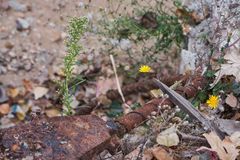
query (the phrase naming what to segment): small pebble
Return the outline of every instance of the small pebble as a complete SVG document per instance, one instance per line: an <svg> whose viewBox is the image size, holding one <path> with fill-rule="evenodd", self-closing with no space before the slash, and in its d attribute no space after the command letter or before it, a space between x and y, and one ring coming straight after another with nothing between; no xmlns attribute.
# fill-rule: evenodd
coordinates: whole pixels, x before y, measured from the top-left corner
<svg viewBox="0 0 240 160"><path fill-rule="evenodd" d="M27 5L19 3L17 0L11 0L8 2L8 6L12 9L19 12L26 12L28 9Z"/></svg>
<svg viewBox="0 0 240 160"><path fill-rule="evenodd" d="M30 28L30 24L27 20L22 18L18 18L16 21L16 27L18 31L21 31L26 30Z"/></svg>
<svg viewBox="0 0 240 160"><path fill-rule="evenodd" d="M190 124L189 123L189 121L185 121L181 124L186 125Z"/></svg>
<svg viewBox="0 0 240 160"><path fill-rule="evenodd" d="M67 144L67 141L60 141L60 144Z"/></svg>
<svg viewBox="0 0 240 160"><path fill-rule="evenodd" d="M0 85L0 103L6 102L8 99L7 94L6 96L6 91L4 87Z"/></svg>

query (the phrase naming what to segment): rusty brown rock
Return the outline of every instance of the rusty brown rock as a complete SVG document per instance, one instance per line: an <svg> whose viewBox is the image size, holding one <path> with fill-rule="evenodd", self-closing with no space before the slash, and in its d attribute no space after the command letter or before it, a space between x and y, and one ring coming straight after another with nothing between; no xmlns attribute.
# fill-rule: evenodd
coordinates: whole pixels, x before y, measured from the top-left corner
<svg viewBox="0 0 240 160"><path fill-rule="evenodd" d="M28 156L32 156L35 159L39 159L50 160L48 159L62 160L66 159L73 160L78 159L87 160L107 148L116 147L117 138L115 140L111 138L110 131L104 121L96 116L90 115L83 115L85 116L58 117L46 119L34 120L28 124L21 124L15 127L9 128L4 130L0 130L0 159L8 158L9 159L21 159ZM144 121L148 119L148 117L153 111L157 111L161 106L165 105L174 106L170 99L166 98L152 99L150 102L130 113L120 118L116 121L120 126L119 132L123 133L132 130L135 127L139 125ZM202 88L205 84L204 78L198 77L189 82L185 87L178 87L177 92L186 97L189 98L196 95L198 90ZM124 132L120 131L124 129Z"/></svg>
<svg viewBox="0 0 240 160"><path fill-rule="evenodd" d="M105 122L96 116L90 115L83 116L63 117L57 117L48 119L38 120L32 122L28 124L21 124L15 127L10 128L5 130L1 133L1 137L0 148L1 148L0 159L8 158L11 159L21 159L28 156L32 156L33 159L56 160L74 160L81 159L86 160L94 154L100 152L102 147L106 147L109 142L111 137L105 125Z"/></svg>

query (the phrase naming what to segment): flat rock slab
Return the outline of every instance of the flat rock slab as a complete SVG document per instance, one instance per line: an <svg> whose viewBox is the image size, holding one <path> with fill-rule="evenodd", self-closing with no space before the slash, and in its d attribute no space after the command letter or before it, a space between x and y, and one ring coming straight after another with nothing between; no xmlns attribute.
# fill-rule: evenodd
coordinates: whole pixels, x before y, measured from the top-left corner
<svg viewBox="0 0 240 160"><path fill-rule="evenodd" d="M71 160L80 159L86 160L94 154L100 151L102 147L106 147L109 142L111 138L105 123L103 120L96 116L90 115L85 115L83 116L61 117L56 117L48 119L35 120L27 124L20 124L17 126L6 129L0 131L0 159L8 158L9 159L22 159L24 158L50 160Z"/></svg>

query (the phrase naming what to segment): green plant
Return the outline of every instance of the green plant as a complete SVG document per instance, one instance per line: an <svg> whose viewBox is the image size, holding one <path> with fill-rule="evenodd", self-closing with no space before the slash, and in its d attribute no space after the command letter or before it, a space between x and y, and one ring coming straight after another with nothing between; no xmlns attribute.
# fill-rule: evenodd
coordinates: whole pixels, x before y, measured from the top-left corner
<svg viewBox="0 0 240 160"><path fill-rule="evenodd" d="M66 44L67 49L67 53L65 57L64 58L64 66L63 71L65 79L61 81L58 82L59 88L59 93L62 97L62 102L64 107L63 112L65 115L69 115L73 114L73 111L71 106L72 100L73 102L72 95L72 90L74 90L75 86L83 81L82 77L77 77L73 76L73 72L74 66L77 62L76 59L82 47L82 46L78 44L78 43L86 28L87 20L88 19L84 17L80 18L75 17L70 20L69 25L67 29L68 33L68 36L65 42ZM70 82L72 87L70 87Z"/></svg>
<svg viewBox="0 0 240 160"><path fill-rule="evenodd" d="M133 0L129 1L125 0L122 0L118 2L114 1L110 1L110 7L106 10L100 10L102 13L102 18L98 22L99 26L98 27L97 32L105 37L104 40L104 52L115 55L119 57L124 57L126 54L129 58L129 61L127 61L123 64L121 64L119 68L123 65L123 67L130 64L131 68L127 71L122 72L128 77L131 78L137 78L137 71L140 65L144 64L149 65L154 63L158 63L163 61L159 55L165 53L169 56L173 56L176 60L176 52L180 51L180 49L185 42L185 37L183 33L182 26L179 22L178 16L175 15L175 8L182 5L177 1L174 3L176 7L173 9L166 6L164 1L152 0L148 1L144 0Z"/></svg>
<svg viewBox="0 0 240 160"><path fill-rule="evenodd" d="M174 43L180 46L180 45L183 40L182 26L178 23L178 18L175 16L169 15L166 13L155 13L150 11L146 11L141 14L142 19L139 21L135 20L134 18L122 16L122 17L115 19L113 23L111 24L113 29L112 31L109 31L109 36L110 34L113 38L122 39L129 39L136 43L151 39L151 38L156 40L154 45L152 49L154 50L154 52L160 51L168 49ZM147 22L148 20L146 19L148 19L153 22Z"/></svg>

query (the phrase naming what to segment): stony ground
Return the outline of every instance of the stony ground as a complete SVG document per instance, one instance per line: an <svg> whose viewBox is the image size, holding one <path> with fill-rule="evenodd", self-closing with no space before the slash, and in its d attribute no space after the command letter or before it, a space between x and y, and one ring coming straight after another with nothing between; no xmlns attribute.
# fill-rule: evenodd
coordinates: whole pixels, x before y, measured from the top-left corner
<svg viewBox="0 0 240 160"><path fill-rule="evenodd" d="M88 4L88 1L83 2L78 0L71 1L63 0L45 0L41 1L21 0L0 0L0 39L1 37L0 46L0 80L3 84L17 86L21 85L23 79L35 80L40 83L44 81L55 72L59 69L62 63L64 54L65 54L64 39L66 36L66 26L71 16L86 16L91 19L95 17L94 12L97 7L93 7L90 12L84 8L84 4ZM93 46L91 46L90 41L83 41L85 50L92 50ZM96 1L92 6L104 6L105 2L103 1ZM92 35L87 35L88 38ZM97 48L95 43L94 48Z"/></svg>
<svg viewBox="0 0 240 160"><path fill-rule="evenodd" d="M38 108L41 110L48 106L52 106L54 111L53 115L59 115L61 106L58 109L56 98L54 101L48 100L53 98L57 91L56 84L51 82L62 77L63 58L66 53L64 41L67 35L66 31L68 23L71 17L78 16L86 16L90 21L89 26L97 19L101 18L96 12L101 7L106 7L108 3L98 1L94 2L74 0L75 1L59 0L45 0L41 1L21 0L0 0L0 78L1 128L12 126L15 122L14 117L18 121L23 119L27 120L26 116L28 112ZM85 72L90 73L97 68L100 69L104 58L101 51L101 42L96 35L89 32L87 32L81 40L83 47L82 53L79 58L82 62L74 73L80 73ZM80 93L80 99L84 97L95 97L96 93L96 85L95 83ZM34 97L34 90L43 95L39 97ZM38 99L45 96L43 102L37 103ZM113 72L104 67L105 73ZM87 8L85 7L88 3L92 7ZM80 105L76 100L75 106ZM109 58L107 57L107 63L109 63ZM21 115L20 117L15 114Z"/></svg>
<svg viewBox="0 0 240 160"><path fill-rule="evenodd" d="M90 21L89 27L94 31L96 27L94 22L102 18L99 12L99 8L109 8L108 0L83 1L77 0L38 0L0 0L0 128L6 128L15 125L20 122L31 121L37 116L42 116L53 117L61 115L62 107L56 92L57 90L55 80L63 77L62 70L63 62L63 58L66 53L64 41L67 35L66 28L70 17L77 16L86 16ZM95 107L93 113L106 120L111 116L104 111L116 114L129 111L120 104L106 98L106 92L111 89L117 89L114 74L108 53L102 44L104 38L91 32L87 32L80 41L84 48L78 59L82 62L75 72L86 76L87 81L77 89L72 105L77 113L78 109L91 106ZM175 123L179 125L182 131L195 136L186 135L183 133L178 133L185 144L178 148L172 147L165 150L179 152L180 157L190 157L200 154L194 151L203 144L190 147L187 140L200 142L206 145L206 140L201 137L202 133L202 127L198 130L195 123L189 123L188 118L174 115L181 111L169 108L159 116L153 114L150 121L148 121L149 128L140 127L131 135L127 135L126 141L135 147L142 144L129 157L135 157L143 152L142 148L153 142L148 142L150 136L154 136L154 145L156 137L155 130L169 130L166 132L174 133L178 145L179 141L175 126L169 128L169 125ZM173 60L180 61L174 51L175 58L169 56L157 57L165 62L157 63L157 68L161 69L161 73L168 73L165 64L171 69L179 63ZM153 97L146 93L137 93L126 100L129 105L134 106L135 104L142 105ZM149 159L159 157L156 155L152 156L152 152L168 155L169 154L160 146L150 149L151 155ZM203 149L203 154L198 157L209 157L216 156L215 152L209 151ZM120 152L124 152L124 146L127 154L135 148L128 149L128 144L123 144ZM128 63L129 57L122 57L122 59L116 59L117 63ZM118 42L121 47L129 47L127 41L121 41L124 43ZM131 66L123 65L122 73L128 70ZM239 111L235 110L235 120L240 118ZM120 81L125 78L120 72ZM132 142L138 143L134 146ZM138 54L133 57L140 57ZM238 102L234 107L239 106ZM161 144L162 140L156 143ZM88 3L90 7L85 7ZM149 156L146 151L145 156ZM149 75L153 77L157 75ZM173 71L178 73L178 70Z"/></svg>

